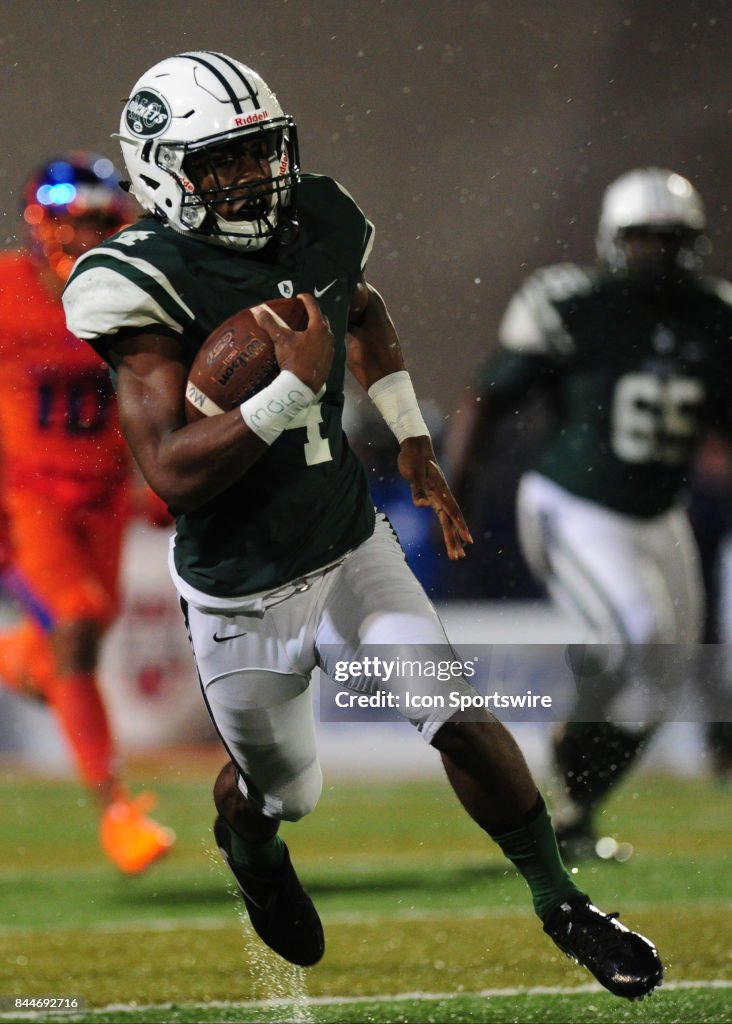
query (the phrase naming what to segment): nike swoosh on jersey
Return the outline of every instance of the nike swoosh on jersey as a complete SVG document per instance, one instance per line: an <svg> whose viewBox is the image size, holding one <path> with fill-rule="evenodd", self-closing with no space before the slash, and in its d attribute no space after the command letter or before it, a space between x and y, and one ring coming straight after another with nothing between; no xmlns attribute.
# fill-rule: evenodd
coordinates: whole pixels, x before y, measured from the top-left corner
<svg viewBox="0 0 732 1024"><path fill-rule="evenodd" d="M217 633L214 633L213 638L214 642L219 643L231 640L240 637L247 635L246 631L238 634L227 635L223 636L218 636Z"/></svg>
<svg viewBox="0 0 732 1024"><path fill-rule="evenodd" d="M314 295L317 299L327 292L332 286L336 284L338 279L334 279L322 289L314 288Z"/></svg>

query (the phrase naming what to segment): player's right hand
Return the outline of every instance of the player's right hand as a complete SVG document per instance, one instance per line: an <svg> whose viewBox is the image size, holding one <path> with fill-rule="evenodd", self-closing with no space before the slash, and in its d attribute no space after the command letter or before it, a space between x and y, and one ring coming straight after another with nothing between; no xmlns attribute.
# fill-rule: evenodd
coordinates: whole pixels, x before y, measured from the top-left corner
<svg viewBox="0 0 732 1024"><path fill-rule="evenodd" d="M282 370L289 370L317 394L328 378L334 355L334 338L328 321L314 297L307 293L301 293L297 296L303 303L308 314L308 324L304 331L295 331L272 316L265 306L259 307L254 314L260 326L264 328L272 339L278 364Z"/></svg>
<svg viewBox="0 0 732 1024"><path fill-rule="evenodd" d="M430 438L426 436L405 438L401 444L397 464L400 473L409 484L414 505L420 507L432 507L438 519L448 557L452 560L465 558L465 546L474 542L459 506L453 495L437 462Z"/></svg>

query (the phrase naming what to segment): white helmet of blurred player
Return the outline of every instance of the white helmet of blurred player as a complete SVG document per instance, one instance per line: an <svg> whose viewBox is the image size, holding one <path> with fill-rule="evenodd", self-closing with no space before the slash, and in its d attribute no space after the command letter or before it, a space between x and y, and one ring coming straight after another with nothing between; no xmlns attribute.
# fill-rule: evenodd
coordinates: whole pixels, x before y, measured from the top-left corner
<svg viewBox="0 0 732 1024"><path fill-rule="evenodd" d="M299 176L296 128L291 118L284 114L273 92L255 71L238 61L220 53L198 51L179 54L154 65L135 84L122 112L119 136L132 192L143 207L182 232L195 234L220 244L246 250L259 250L273 235L279 223L282 229L295 222L294 195ZM257 171L225 173L221 170L247 161L256 163Z"/></svg>
<svg viewBox="0 0 732 1024"><path fill-rule="evenodd" d="M678 261L683 268L690 269L697 265L700 254L698 243L706 226L706 216L703 201L694 186L684 177L667 169L649 167L629 171L610 184L603 197L596 242L599 257L613 270L625 269L626 257L622 243L628 232L647 232L651 234L673 234L679 238Z"/></svg>

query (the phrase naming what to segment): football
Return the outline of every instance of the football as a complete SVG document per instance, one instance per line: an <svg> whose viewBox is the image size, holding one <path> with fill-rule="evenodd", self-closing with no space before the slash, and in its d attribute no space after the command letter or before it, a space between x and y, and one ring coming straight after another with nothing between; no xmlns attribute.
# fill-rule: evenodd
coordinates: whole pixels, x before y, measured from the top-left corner
<svg viewBox="0 0 732 1024"><path fill-rule="evenodd" d="M197 353L190 369L186 387L185 410L187 422L228 411L236 407L270 383L279 373L273 343L268 333L258 324L253 311L262 307L255 306L240 311L219 325L206 339ZM299 297L268 300L265 305L274 316L278 317L294 330L302 330L307 326L308 316L305 307Z"/></svg>

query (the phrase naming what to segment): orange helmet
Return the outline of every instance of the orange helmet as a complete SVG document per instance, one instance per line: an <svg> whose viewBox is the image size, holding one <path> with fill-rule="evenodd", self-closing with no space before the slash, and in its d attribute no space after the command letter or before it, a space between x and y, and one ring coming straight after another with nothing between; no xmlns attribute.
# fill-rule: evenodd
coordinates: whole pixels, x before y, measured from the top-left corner
<svg viewBox="0 0 732 1024"><path fill-rule="evenodd" d="M27 229L31 254L38 262L48 265L64 282L68 277L74 262L83 251L113 234L136 218L136 203L119 187L120 176L109 158L87 151L71 151L58 155L39 166L27 179L22 190L21 213Z"/></svg>

